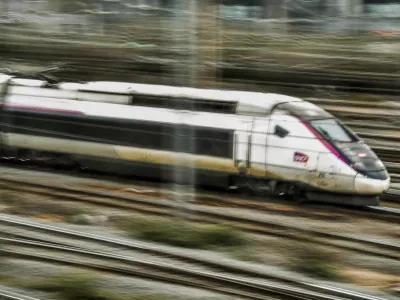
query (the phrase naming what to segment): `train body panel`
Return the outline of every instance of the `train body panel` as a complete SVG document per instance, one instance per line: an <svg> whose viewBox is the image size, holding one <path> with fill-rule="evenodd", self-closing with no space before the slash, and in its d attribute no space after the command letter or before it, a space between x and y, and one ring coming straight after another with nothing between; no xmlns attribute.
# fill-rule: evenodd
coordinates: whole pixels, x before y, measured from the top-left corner
<svg viewBox="0 0 400 300"><path fill-rule="evenodd" d="M342 165L340 159L316 136L303 123L299 118L292 116L279 114L277 115L272 115L268 133L267 165L270 170L273 170L289 180L302 182L308 185L325 190L334 192L339 188L342 192L349 193L354 192L354 179L357 173L352 169L346 165ZM281 136L274 134L278 130Z"/></svg>
<svg viewBox="0 0 400 300"><path fill-rule="evenodd" d="M84 87L80 84L64 83L55 90L44 86L43 82L14 79L11 86L9 77L0 77L2 138L1 143L3 153L17 152L65 154L78 163L96 170L137 175L151 178L172 179L175 172L182 172L180 178L188 178L192 168L196 169L195 179L201 184L224 186L241 185L248 182L275 191L283 189L285 193L294 188L312 192L330 193L330 201L338 195L348 195L361 199L355 202L363 204L363 197L377 196L389 189L390 179L382 163L367 145L339 121L317 106L299 99L281 95L243 92L207 90L202 93L195 89L159 86L150 92L147 85L141 85L110 83L106 85L92 83ZM201 109L185 111L168 107L158 108L142 104L135 107L132 95L140 93L145 92L162 97L165 93L190 96L194 99L215 103L220 100L235 103L235 113L212 112ZM371 205L375 199L364 202Z"/></svg>

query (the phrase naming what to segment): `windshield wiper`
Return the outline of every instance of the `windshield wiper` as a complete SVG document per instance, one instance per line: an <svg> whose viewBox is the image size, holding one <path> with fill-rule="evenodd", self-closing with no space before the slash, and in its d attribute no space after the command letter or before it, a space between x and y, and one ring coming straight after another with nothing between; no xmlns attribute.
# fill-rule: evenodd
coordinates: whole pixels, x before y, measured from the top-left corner
<svg viewBox="0 0 400 300"><path fill-rule="evenodd" d="M332 138L327 131L320 127L318 127L321 132L327 139L332 140L333 140Z"/></svg>

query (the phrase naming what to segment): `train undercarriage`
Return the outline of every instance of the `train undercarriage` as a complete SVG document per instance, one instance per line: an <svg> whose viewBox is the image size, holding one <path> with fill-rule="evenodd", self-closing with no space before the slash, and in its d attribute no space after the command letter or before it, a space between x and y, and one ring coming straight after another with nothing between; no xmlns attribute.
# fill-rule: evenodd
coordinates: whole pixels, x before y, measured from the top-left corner
<svg viewBox="0 0 400 300"><path fill-rule="evenodd" d="M238 193L260 197L276 197L298 203L313 202L355 206L359 207L366 206L379 206L379 196L372 196L354 195L324 192L296 182L289 182L250 177L243 174L239 174L222 179L218 187L232 190ZM73 157L67 154L52 152L48 152L26 149L6 149L2 148L0 153L2 161L28 164L32 166L57 168L58 169L78 172L84 170L103 171L96 168L92 168L78 161ZM215 183L215 181L210 179L208 176L204 176L209 183ZM170 181L171 175L168 179L165 175L163 181ZM196 180L196 184L202 185L202 180ZM126 172L121 172L121 174L130 175ZM188 184L184 182L180 184Z"/></svg>

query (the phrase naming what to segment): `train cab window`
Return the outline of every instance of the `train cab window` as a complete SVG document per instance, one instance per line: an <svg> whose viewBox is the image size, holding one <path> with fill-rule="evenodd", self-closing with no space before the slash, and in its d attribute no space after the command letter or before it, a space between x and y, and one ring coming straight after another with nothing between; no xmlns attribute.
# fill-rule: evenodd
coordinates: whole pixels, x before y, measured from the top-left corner
<svg viewBox="0 0 400 300"><path fill-rule="evenodd" d="M276 135L282 138L285 138L289 133L289 131L288 131L282 127L278 125L276 125L275 128L274 135Z"/></svg>
<svg viewBox="0 0 400 300"><path fill-rule="evenodd" d="M338 142L342 142L346 143L351 142L356 142L360 140L346 128L334 119L320 119L318 120L310 121L310 123L324 138L328 140L332 140Z"/></svg>

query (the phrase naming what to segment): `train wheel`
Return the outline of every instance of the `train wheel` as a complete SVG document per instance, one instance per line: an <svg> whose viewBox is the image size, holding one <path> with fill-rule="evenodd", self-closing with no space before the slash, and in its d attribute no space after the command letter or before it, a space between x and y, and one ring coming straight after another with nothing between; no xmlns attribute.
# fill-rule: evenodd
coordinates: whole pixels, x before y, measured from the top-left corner
<svg viewBox="0 0 400 300"><path fill-rule="evenodd" d="M239 193L239 194L244 196L252 193L252 184L249 178L243 174L239 174L238 176L234 176L230 178L229 187L230 190L234 190Z"/></svg>
<svg viewBox="0 0 400 300"><path fill-rule="evenodd" d="M282 198L289 201L293 201L297 203L301 203L305 201L307 199L304 199L305 195L303 191L295 184L282 182L277 185L276 189L274 194L278 196L279 197L284 197Z"/></svg>
<svg viewBox="0 0 400 300"><path fill-rule="evenodd" d="M69 170L76 170L80 169L80 165L69 155L61 155L59 158L59 164L60 164L62 168Z"/></svg>
<svg viewBox="0 0 400 300"><path fill-rule="evenodd" d="M305 191L296 185L292 185L290 191L290 196L291 200L299 204L303 203L307 201L307 197Z"/></svg>
<svg viewBox="0 0 400 300"><path fill-rule="evenodd" d="M271 187L268 182L268 181L261 179L254 179L252 182L252 186L251 191L252 189L252 194L256 196L266 196L270 194L271 194Z"/></svg>
<svg viewBox="0 0 400 300"><path fill-rule="evenodd" d="M23 162L30 161L32 157L31 152L30 150L22 149L18 151L18 155L17 159L19 162Z"/></svg>
<svg viewBox="0 0 400 300"><path fill-rule="evenodd" d="M277 183L273 192L273 194L279 197L284 197L286 200L288 197L290 198L289 194L288 196L289 189L290 191L290 186L288 183L282 182L277 182Z"/></svg>
<svg viewBox="0 0 400 300"><path fill-rule="evenodd" d="M18 153L17 149L13 148L9 148L7 147L2 149L2 158L4 161L11 162L15 161L18 155Z"/></svg>
<svg viewBox="0 0 400 300"><path fill-rule="evenodd" d="M303 202L303 198L302 191L297 187L295 187L293 191L291 197L292 195L292 200L297 203L299 203L299 204Z"/></svg>

